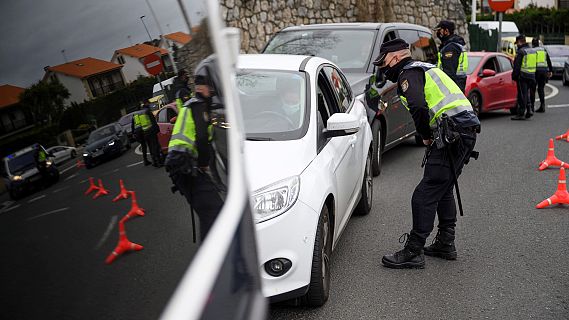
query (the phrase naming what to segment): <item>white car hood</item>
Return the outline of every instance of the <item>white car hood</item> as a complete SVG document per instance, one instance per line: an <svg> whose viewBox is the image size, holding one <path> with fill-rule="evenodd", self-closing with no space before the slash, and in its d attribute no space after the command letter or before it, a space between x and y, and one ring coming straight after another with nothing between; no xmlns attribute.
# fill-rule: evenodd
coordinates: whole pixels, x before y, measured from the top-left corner
<svg viewBox="0 0 569 320"><path fill-rule="evenodd" d="M300 140L280 141L245 141L245 163L251 192L283 179L300 174L308 166L315 156L315 147L311 148L308 142L300 138Z"/></svg>

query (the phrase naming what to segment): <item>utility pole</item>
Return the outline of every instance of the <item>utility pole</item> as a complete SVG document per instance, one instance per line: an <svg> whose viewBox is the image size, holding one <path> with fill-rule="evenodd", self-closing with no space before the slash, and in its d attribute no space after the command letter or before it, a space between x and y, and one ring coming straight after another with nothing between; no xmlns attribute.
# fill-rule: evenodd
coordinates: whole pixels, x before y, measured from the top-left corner
<svg viewBox="0 0 569 320"><path fill-rule="evenodd" d="M472 0L471 3L471 22L473 25L476 21L477 3L478 0Z"/></svg>
<svg viewBox="0 0 569 320"><path fill-rule="evenodd" d="M147 5L149 8L155 22L158 28L160 35L160 40L164 40L163 36L164 34L159 23L156 15L151 5L150 4L149 0L146 0ZM167 46L168 44L168 50L167 48L169 58L172 64L174 72L177 74L178 73L178 69L177 67L167 41L166 42Z"/></svg>
<svg viewBox="0 0 569 320"><path fill-rule="evenodd" d="M149 37L149 39L152 43L152 38L150 34L148 29L145 24L143 18L145 18L145 15L144 15L140 17L140 21L141 20L144 27Z"/></svg>
<svg viewBox="0 0 569 320"><path fill-rule="evenodd" d="M68 61L67 58L65 54L65 49L61 50L61 53L63 57L65 63L69 62Z"/></svg>
<svg viewBox="0 0 569 320"><path fill-rule="evenodd" d="M134 46L133 45L131 38L131 35L127 35L127 38L130 44L130 46Z"/></svg>
<svg viewBox="0 0 569 320"><path fill-rule="evenodd" d="M188 15L184 5L182 1L181 0L177 0L183 15L185 21L189 31L190 36L193 38L193 35L191 23Z"/></svg>

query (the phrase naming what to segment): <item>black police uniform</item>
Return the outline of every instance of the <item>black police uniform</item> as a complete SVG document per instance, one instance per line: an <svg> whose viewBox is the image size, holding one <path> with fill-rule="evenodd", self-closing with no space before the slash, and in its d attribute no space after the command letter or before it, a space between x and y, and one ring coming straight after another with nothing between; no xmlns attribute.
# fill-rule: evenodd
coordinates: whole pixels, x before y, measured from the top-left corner
<svg viewBox="0 0 569 320"><path fill-rule="evenodd" d="M443 39L439 49L441 56L441 69L458 85L462 92L466 91L465 90L467 77L466 75L457 75L457 70L459 63L459 59L463 49L459 46L465 46L466 44L464 40L460 35L453 34Z"/></svg>
<svg viewBox="0 0 569 320"><path fill-rule="evenodd" d="M157 135L159 132L159 127L157 123L156 119L152 113L148 105L142 107L141 111L145 113L149 118L151 123L151 127L148 131L144 131L140 128L135 127L134 116L131 122L131 128L134 135L141 145L141 149L143 157L144 164L146 165L150 164L150 160L149 162L147 156L148 150L150 153L153 165L158 167L163 164L163 157L159 143Z"/></svg>
<svg viewBox="0 0 569 320"><path fill-rule="evenodd" d="M548 80L548 73L553 72L551 60L548 53L547 54L547 50L545 54L546 58L547 68L543 68L537 67L535 77L537 82L530 89L530 101L532 105L532 110L535 110L536 112L545 112L545 94L544 89L546 84ZM540 101L540 107L536 111L535 109L536 88L538 93ZM538 47L539 45L533 46Z"/></svg>
<svg viewBox="0 0 569 320"><path fill-rule="evenodd" d="M527 54L525 50L530 48L528 44L524 44L518 47L516 56L514 60L514 65L512 73L512 80L517 81L517 115L511 119L514 120L522 120L525 113L525 118L530 118L533 114L531 107L531 104L529 100L530 93L529 92L530 88L535 85L535 74L529 74L521 71L522 64L524 56Z"/></svg>

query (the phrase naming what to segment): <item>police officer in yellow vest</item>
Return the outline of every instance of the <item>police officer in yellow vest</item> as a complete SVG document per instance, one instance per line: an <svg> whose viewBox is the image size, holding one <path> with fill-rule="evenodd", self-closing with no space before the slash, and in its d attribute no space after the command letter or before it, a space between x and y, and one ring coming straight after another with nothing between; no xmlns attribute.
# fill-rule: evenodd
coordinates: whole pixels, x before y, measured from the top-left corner
<svg viewBox="0 0 569 320"><path fill-rule="evenodd" d="M539 39L537 37L532 39L532 46L536 53L536 72L535 76L536 80L536 85L533 85L530 90L530 101L532 105L532 110L542 113L545 112L545 99L544 88L547 81L552 75L552 64L549 56L545 48L541 47L539 43ZM540 106L536 111L535 108L535 98L536 88L538 93L540 101Z"/></svg>
<svg viewBox="0 0 569 320"><path fill-rule="evenodd" d="M139 107L139 111L133 115L131 126L133 134L141 145L143 157L144 165L149 165L152 163L147 158L147 149L149 149L151 156L153 165L156 167L162 166L162 156L159 143L157 137L157 133L159 132L159 128L155 118L150 109L148 104L144 103Z"/></svg>
<svg viewBox="0 0 569 320"><path fill-rule="evenodd" d="M210 164L215 160L210 143L212 136L210 128L210 110L213 100L219 95L212 82L212 76L214 60L210 55L196 67L194 78L195 90L195 97L191 98L188 90L183 89L177 92L177 103L181 104L168 147L168 153L165 164L167 170L177 190L185 197L192 208L198 214L200 225L200 237L203 241L223 205L223 190L214 178Z"/></svg>
<svg viewBox="0 0 569 320"><path fill-rule="evenodd" d="M441 41L441 44L439 48L438 61L437 67L441 69L458 85L462 92L464 92L466 84L468 65L468 56L465 45L466 44L463 38L455 33L455 25L452 21L442 20L434 29L437 36Z"/></svg>
<svg viewBox="0 0 569 320"><path fill-rule="evenodd" d="M456 208L453 193L453 186L465 163L469 160L476 141L476 135L480 127L480 123L467 99L453 80L435 65L412 60L408 43L399 38L382 44L379 56L373 63L379 67L379 72L387 79L398 84L398 93L403 104L411 113L417 131L430 151L424 160L425 167L423 178L414 191L412 198L412 208L413 224L410 234L404 234L400 240L407 238L403 250L384 256L381 262L388 268L424 268L424 254L452 260L457 256L455 245ZM443 120L454 128L455 140L444 147L438 143L434 143L433 139L437 140L438 125ZM438 232L432 245L424 247L426 240L434 228L435 215L438 215Z"/></svg>
<svg viewBox="0 0 569 320"><path fill-rule="evenodd" d="M513 120L524 120L533 116L532 104L529 100L530 92L530 88L535 85L535 75L537 64L537 52L526 43L526 39L524 35L518 35L516 38L516 43L518 47L516 56L514 60L514 65L512 73L512 79L517 82L517 87L518 91L517 98L517 115L511 118Z"/></svg>

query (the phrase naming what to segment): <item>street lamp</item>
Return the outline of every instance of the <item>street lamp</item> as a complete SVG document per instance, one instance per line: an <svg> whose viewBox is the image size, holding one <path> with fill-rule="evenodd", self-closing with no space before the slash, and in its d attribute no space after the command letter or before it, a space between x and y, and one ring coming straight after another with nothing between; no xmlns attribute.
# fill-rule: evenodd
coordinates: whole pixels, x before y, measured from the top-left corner
<svg viewBox="0 0 569 320"><path fill-rule="evenodd" d="M145 18L145 15L141 16L140 18L145 29L149 37L150 41L152 41L152 38L150 34L148 29L145 24L143 18Z"/></svg>

